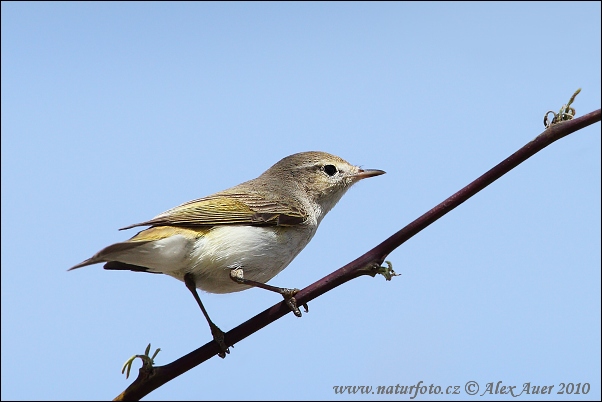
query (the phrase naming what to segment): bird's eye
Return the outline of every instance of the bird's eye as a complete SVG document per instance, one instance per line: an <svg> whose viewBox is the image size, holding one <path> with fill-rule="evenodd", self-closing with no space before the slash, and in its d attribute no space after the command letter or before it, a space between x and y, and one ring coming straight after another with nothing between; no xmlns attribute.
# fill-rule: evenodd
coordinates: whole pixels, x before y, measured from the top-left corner
<svg viewBox="0 0 602 402"><path fill-rule="evenodd" d="M334 176L337 172L337 168L333 165L325 165L323 168L324 172L330 176Z"/></svg>

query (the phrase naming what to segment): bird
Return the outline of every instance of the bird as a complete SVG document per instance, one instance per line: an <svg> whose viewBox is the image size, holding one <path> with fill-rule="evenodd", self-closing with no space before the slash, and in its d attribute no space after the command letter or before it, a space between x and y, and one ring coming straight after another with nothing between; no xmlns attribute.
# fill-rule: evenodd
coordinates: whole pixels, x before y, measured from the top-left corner
<svg viewBox="0 0 602 402"><path fill-rule="evenodd" d="M169 275L183 282L194 297L209 325L213 338L220 348L219 356L223 358L229 351L225 341L225 334L210 318L198 294L197 289L212 293L229 293L259 287L281 294L295 315L301 316L294 297L298 289L280 288L266 283L287 267L312 238L322 220L352 185L363 179L381 175L386 172L376 169L363 169L327 152L312 151L297 153L283 158L258 177L214 194L187 202L166 211L149 220L124 227L119 230L148 226L128 240L107 246L89 258L68 269L72 270L103 262L105 270L125 270Z"/></svg>

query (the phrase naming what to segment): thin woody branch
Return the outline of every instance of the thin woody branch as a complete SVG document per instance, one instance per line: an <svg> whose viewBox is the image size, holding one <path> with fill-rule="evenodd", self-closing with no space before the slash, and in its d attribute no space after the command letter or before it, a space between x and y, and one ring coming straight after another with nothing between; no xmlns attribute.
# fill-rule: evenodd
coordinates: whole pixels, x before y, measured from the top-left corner
<svg viewBox="0 0 602 402"><path fill-rule="evenodd" d="M415 235L533 155L554 142L580 129L600 121L602 111L599 109L581 117L553 124L533 140L471 183L360 257L298 292L295 296L299 305L303 305L342 284L362 275L375 275L387 255ZM143 364L136 379L128 388L115 398L115 400L138 400L162 385L221 352L216 342L212 341L167 365L154 367L147 363ZM231 346L292 311L284 302L280 302L260 313L226 333L226 344Z"/></svg>

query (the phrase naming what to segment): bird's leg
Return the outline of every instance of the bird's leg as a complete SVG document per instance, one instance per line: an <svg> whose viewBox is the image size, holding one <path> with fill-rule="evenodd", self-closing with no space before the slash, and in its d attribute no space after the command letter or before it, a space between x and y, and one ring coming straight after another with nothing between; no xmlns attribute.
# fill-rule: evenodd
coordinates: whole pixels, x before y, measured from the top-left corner
<svg viewBox="0 0 602 402"><path fill-rule="evenodd" d="M257 287L278 293L282 295L287 305L298 318L302 316L301 312L297 306L297 303L294 295L299 292L299 289L282 288L269 285L264 283L251 280L244 278L243 268L237 268L230 271L230 278L237 283ZM308 311L307 304L302 305L307 313Z"/></svg>
<svg viewBox="0 0 602 402"><path fill-rule="evenodd" d="M217 354L222 358L225 358L226 354L230 353L228 348L225 342L225 336L224 332L211 321L208 314L201 301L196 289L196 284L193 275L187 272L184 277L184 282L186 286L190 291L197 302L210 327L211 332L214 340L220 346L221 352Z"/></svg>

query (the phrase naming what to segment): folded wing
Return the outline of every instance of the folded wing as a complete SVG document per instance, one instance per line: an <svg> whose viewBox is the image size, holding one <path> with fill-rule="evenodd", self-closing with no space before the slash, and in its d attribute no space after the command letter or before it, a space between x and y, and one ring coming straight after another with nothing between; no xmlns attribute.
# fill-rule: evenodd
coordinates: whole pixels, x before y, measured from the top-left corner
<svg viewBox="0 0 602 402"><path fill-rule="evenodd" d="M287 226L299 224L306 220L306 215L301 209L291 205L286 205L277 201L269 200L254 194L245 194L231 193L233 194L221 195L217 194L188 202L167 211L150 220L125 227L120 230L141 226L156 226L209 227L217 225L258 225Z"/></svg>

